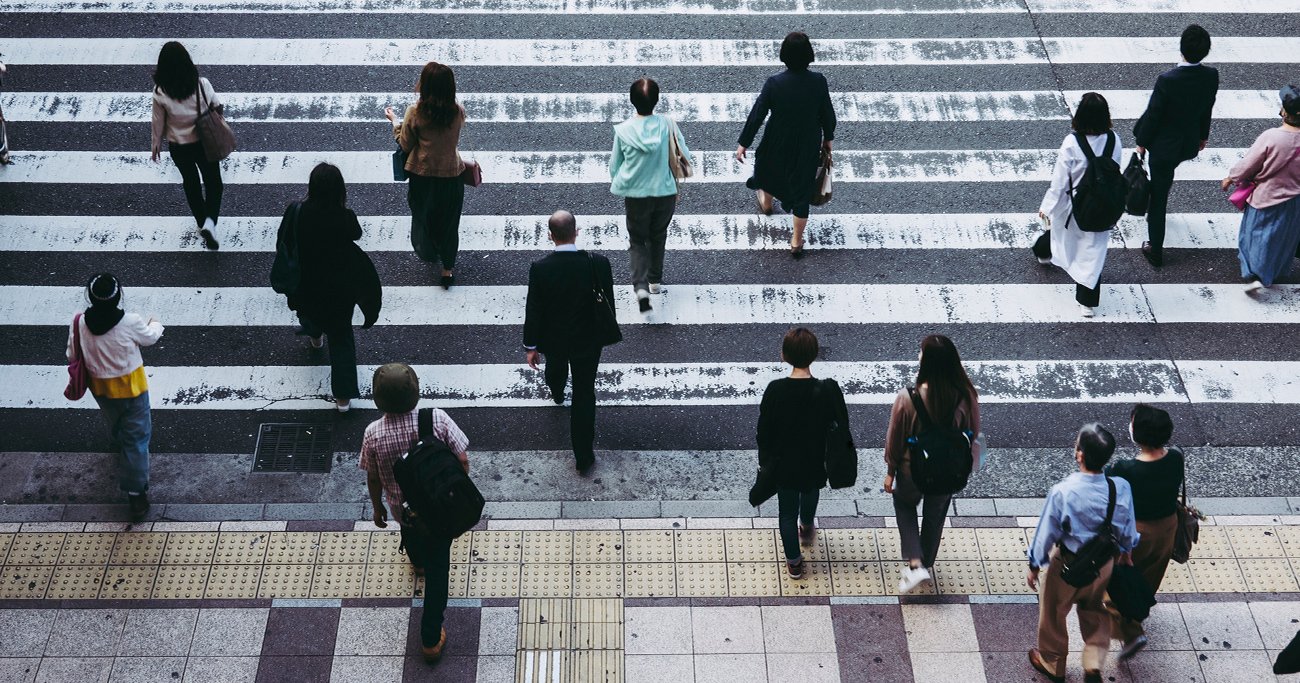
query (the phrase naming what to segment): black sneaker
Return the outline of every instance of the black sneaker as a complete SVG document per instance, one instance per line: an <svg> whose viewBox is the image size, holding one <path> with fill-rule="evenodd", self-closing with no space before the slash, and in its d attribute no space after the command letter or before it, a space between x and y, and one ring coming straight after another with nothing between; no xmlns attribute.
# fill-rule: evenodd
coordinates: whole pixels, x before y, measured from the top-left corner
<svg viewBox="0 0 1300 683"><path fill-rule="evenodd" d="M205 249L215 251L219 249L219 244L218 242L210 230L204 229L199 230L200 237L203 239Z"/></svg>
<svg viewBox="0 0 1300 683"><path fill-rule="evenodd" d="M142 493L138 495L129 495L128 500L130 515L133 522L140 522L146 517L150 509L150 504L146 493Z"/></svg>
<svg viewBox="0 0 1300 683"><path fill-rule="evenodd" d="M638 301L639 306L639 310L642 314L648 312L652 310L652 306L651 302L649 298L639 298Z"/></svg>
<svg viewBox="0 0 1300 683"><path fill-rule="evenodd" d="M1163 257L1162 250L1158 250L1154 249L1149 241L1144 241L1141 248L1142 254L1151 266L1158 268L1162 267L1163 263Z"/></svg>
<svg viewBox="0 0 1300 683"><path fill-rule="evenodd" d="M1125 643L1119 655L1119 660L1126 660L1134 656L1148 644L1148 638L1144 635L1140 635Z"/></svg>

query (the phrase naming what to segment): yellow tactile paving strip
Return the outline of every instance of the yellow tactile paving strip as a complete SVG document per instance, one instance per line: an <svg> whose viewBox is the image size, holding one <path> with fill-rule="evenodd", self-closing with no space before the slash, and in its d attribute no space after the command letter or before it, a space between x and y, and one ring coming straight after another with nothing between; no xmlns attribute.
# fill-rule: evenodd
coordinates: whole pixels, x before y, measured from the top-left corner
<svg viewBox="0 0 1300 683"><path fill-rule="evenodd" d="M897 530L892 528L820 529L815 545L804 549L808 570L803 580L788 579L775 529L532 531L487 530L468 533L453 544L450 588L453 598L581 599L662 597L893 596L901 567ZM0 534L0 599L153 599L382 598L419 596L423 591L400 552L397 531L305 532L211 531L203 532L29 532ZM1201 538L1188 565L1171 565L1161 591L1174 593L1300 592L1300 526L1202 526ZM1025 550L1033 532L1029 528L946 528L934 585L923 590L945 594L1028 594L1024 584Z"/></svg>

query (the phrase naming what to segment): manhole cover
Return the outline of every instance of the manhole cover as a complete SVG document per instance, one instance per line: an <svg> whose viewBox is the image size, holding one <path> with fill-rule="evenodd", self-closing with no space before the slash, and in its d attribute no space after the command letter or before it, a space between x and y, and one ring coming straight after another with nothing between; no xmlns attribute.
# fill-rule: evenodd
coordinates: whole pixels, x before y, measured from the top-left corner
<svg viewBox="0 0 1300 683"><path fill-rule="evenodd" d="M331 466L332 424L261 424L255 454L252 472L296 472L329 473Z"/></svg>

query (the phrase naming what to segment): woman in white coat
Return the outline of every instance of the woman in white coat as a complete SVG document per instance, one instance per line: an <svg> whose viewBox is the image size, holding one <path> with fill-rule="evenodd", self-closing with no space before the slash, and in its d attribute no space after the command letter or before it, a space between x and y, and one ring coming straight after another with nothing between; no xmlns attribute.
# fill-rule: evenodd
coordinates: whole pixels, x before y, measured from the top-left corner
<svg viewBox="0 0 1300 683"><path fill-rule="evenodd" d="M1076 282L1076 300L1084 317L1092 317L1100 299L1100 278L1110 238L1110 231L1090 232L1081 230L1072 218L1071 187L1077 187L1087 168L1087 158L1074 133L1082 134L1096 156L1102 156L1109 143L1113 160L1120 164L1123 150L1119 136L1113 131L1108 103L1099 93L1090 92L1083 95L1072 120L1073 133L1065 138L1059 151L1050 186L1041 203L1039 213L1047 229L1033 245L1033 253L1041 264L1055 265L1063 269Z"/></svg>

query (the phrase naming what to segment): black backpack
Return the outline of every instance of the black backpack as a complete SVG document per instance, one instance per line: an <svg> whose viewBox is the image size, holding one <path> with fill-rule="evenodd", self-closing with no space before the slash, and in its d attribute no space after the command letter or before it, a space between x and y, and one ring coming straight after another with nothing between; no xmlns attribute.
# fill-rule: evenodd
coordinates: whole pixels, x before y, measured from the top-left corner
<svg viewBox="0 0 1300 683"><path fill-rule="evenodd" d="M1070 216L1081 230L1087 232L1104 232L1113 227L1125 211L1129 192L1128 184L1112 156L1116 142L1116 135L1108 130L1106 143L1102 156L1096 156L1083 133L1075 133L1076 140L1087 159L1087 167L1078 185L1071 185L1072 210Z"/></svg>
<svg viewBox="0 0 1300 683"><path fill-rule="evenodd" d="M287 208L282 220L280 232L285 233L285 238L277 241L275 258L271 269L270 280L273 291L286 295L295 295L301 280L301 266L298 242L298 225L302 202L294 202Z"/></svg>
<svg viewBox="0 0 1300 683"><path fill-rule="evenodd" d="M1129 189L1126 199L1126 212L1134 216L1145 216L1149 208L1150 196L1150 183L1148 175L1143 167L1143 158L1134 152L1124 173L1124 177L1128 184Z"/></svg>
<svg viewBox="0 0 1300 683"><path fill-rule="evenodd" d="M403 514L403 521L411 520L419 531L435 538L453 539L468 531L480 521L485 504L485 500L464 469L458 458L447 445L433 435L431 409L421 409L417 416L419 439L400 460L394 463L394 474L410 514Z"/></svg>
<svg viewBox="0 0 1300 683"><path fill-rule="evenodd" d="M909 388L908 392L920 423L920 432L906 440L910 454L911 477L913 482L923 494L940 495L949 495L964 489L973 470L972 433L954 426L935 424L929 415L919 394L914 388Z"/></svg>
<svg viewBox="0 0 1300 683"><path fill-rule="evenodd" d="M1119 545L1116 539L1112 522L1116 501L1116 491L1114 483L1110 477L1106 477L1108 488L1108 499L1106 515L1096 534L1081 547L1072 560L1063 563L1061 577L1068 584L1077 588L1089 586L1099 577L1101 569L1119 554Z"/></svg>

